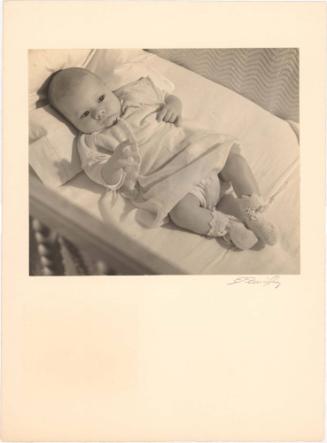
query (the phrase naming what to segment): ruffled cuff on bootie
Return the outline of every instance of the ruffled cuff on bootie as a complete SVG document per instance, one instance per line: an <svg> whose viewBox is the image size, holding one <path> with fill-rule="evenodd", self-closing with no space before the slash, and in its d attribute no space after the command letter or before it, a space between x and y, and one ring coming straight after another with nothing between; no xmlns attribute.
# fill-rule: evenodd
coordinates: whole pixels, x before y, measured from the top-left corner
<svg viewBox="0 0 327 443"><path fill-rule="evenodd" d="M249 209L253 210L257 212L263 212L263 211L267 206L268 205L267 201L265 201L263 197L257 194L253 194L249 196L245 195L244 195L240 198L239 199L241 207L244 210Z"/></svg>
<svg viewBox="0 0 327 443"><path fill-rule="evenodd" d="M230 217L227 215L219 211L215 210L214 209L211 213L212 217L209 223L209 230L207 234L208 237L222 237L227 234L230 221Z"/></svg>
<svg viewBox="0 0 327 443"><path fill-rule="evenodd" d="M256 244L258 240L254 233L250 230L245 227L239 220L232 216L227 215L217 210L212 210L212 217L209 223L209 230L207 234L208 237L223 237L226 242L235 246L239 249L243 250L250 249Z"/></svg>

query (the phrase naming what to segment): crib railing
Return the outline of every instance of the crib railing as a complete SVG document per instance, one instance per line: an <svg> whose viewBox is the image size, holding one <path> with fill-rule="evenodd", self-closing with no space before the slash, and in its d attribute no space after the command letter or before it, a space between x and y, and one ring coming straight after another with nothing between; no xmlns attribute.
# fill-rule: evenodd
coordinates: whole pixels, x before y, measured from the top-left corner
<svg viewBox="0 0 327 443"><path fill-rule="evenodd" d="M82 275L95 274L123 275L182 274L183 271L166 260L150 251L136 241L132 241L122 233L96 219L82 209L74 205L59 194L43 185L35 175L30 174L30 237L30 261L33 257L33 244L34 246L34 257L39 265L34 265L37 275L65 275L78 274ZM70 271L66 268L70 261ZM31 273L32 264L30 264Z"/></svg>

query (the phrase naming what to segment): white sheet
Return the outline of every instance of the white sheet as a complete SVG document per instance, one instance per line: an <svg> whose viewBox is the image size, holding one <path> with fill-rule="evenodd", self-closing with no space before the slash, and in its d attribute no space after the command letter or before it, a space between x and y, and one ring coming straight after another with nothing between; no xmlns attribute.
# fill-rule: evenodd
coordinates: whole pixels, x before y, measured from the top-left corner
<svg viewBox="0 0 327 443"><path fill-rule="evenodd" d="M280 228L281 242L274 247L267 247L260 251L235 251L227 250L218 244L217 240L205 238L179 229L171 225L156 229L147 229L139 225L134 219L135 211L118 195L114 205L111 193L104 193L103 188L94 184L82 173L70 182L58 189L61 194L74 203L82 207L94 216L103 220L108 226L115 225L134 241L138 241L153 251L192 274L279 274L299 272L299 149L296 136L288 123L265 111L250 101L227 89L170 62L151 56L147 62L150 67L158 70L175 83L175 92L183 101L185 119L196 123L200 126L236 136L243 142L243 151L253 169L263 193L271 202L267 212Z"/></svg>

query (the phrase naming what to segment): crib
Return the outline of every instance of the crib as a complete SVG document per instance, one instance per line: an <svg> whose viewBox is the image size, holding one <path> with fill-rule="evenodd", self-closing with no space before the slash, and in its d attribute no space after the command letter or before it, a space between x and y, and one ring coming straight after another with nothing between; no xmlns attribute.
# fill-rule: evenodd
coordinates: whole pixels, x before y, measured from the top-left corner
<svg viewBox="0 0 327 443"><path fill-rule="evenodd" d="M80 170L62 184L46 183L35 164L30 160L29 186L30 206L30 275L83 275L218 274L295 274L300 272L299 217L299 135L296 121L298 113L298 85L297 60L293 51L285 58L285 49L279 63L291 74L285 84L285 76L280 75L281 67L269 67L269 50L253 53L251 57L257 57L261 66L255 73L261 73L261 78L241 66L240 50L225 50L226 61L221 50L162 50L82 50L73 52L57 51L53 57L53 51L30 51L30 55L30 115L46 103L42 91L46 80L53 71L68 66L86 66L105 76L110 68L114 75L128 76L135 64L143 72L159 73L159 81L173 82L175 93L183 99L185 118L219 132L231 134L243 141L247 157L269 202L268 210L280 228L281 240L278 245L261 250L241 251L226 250L215 241L182 231L170 225L146 231L134 222L132 209L123 217L125 202L119 197L114 209L110 205L110 199L100 186L93 183ZM30 159L37 151L40 139L50 137L43 129L30 143ZM212 64L212 59L221 61L221 65ZM241 72L244 78L236 79Z"/></svg>

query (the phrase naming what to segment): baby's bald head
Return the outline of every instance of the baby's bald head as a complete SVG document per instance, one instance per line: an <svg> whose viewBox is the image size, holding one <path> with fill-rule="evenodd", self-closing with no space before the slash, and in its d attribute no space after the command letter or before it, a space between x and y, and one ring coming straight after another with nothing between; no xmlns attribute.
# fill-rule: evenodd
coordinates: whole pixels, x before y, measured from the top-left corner
<svg viewBox="0 0 327 443"><path fill-rule="evenodd" d="M60 111L60 103L61 99L67 97L71 95L78 89L85 79L87 77L92 76L96 77L94 73L82 68L74 67L61 70L54 74L50 82L48 90L48 98L51 105L56 109Z"/></svg>
<svg viewBox="0 0 327 443"><path fill-rule="evenodd" d="M67 68L54 74L49 83L48 92L49 102L54 108L80 131L84 133L91 133L100 130L109 125L113 117L120 115L121 108L119 99L115 95L98 76L86 69L80 68Z"/></svg>

